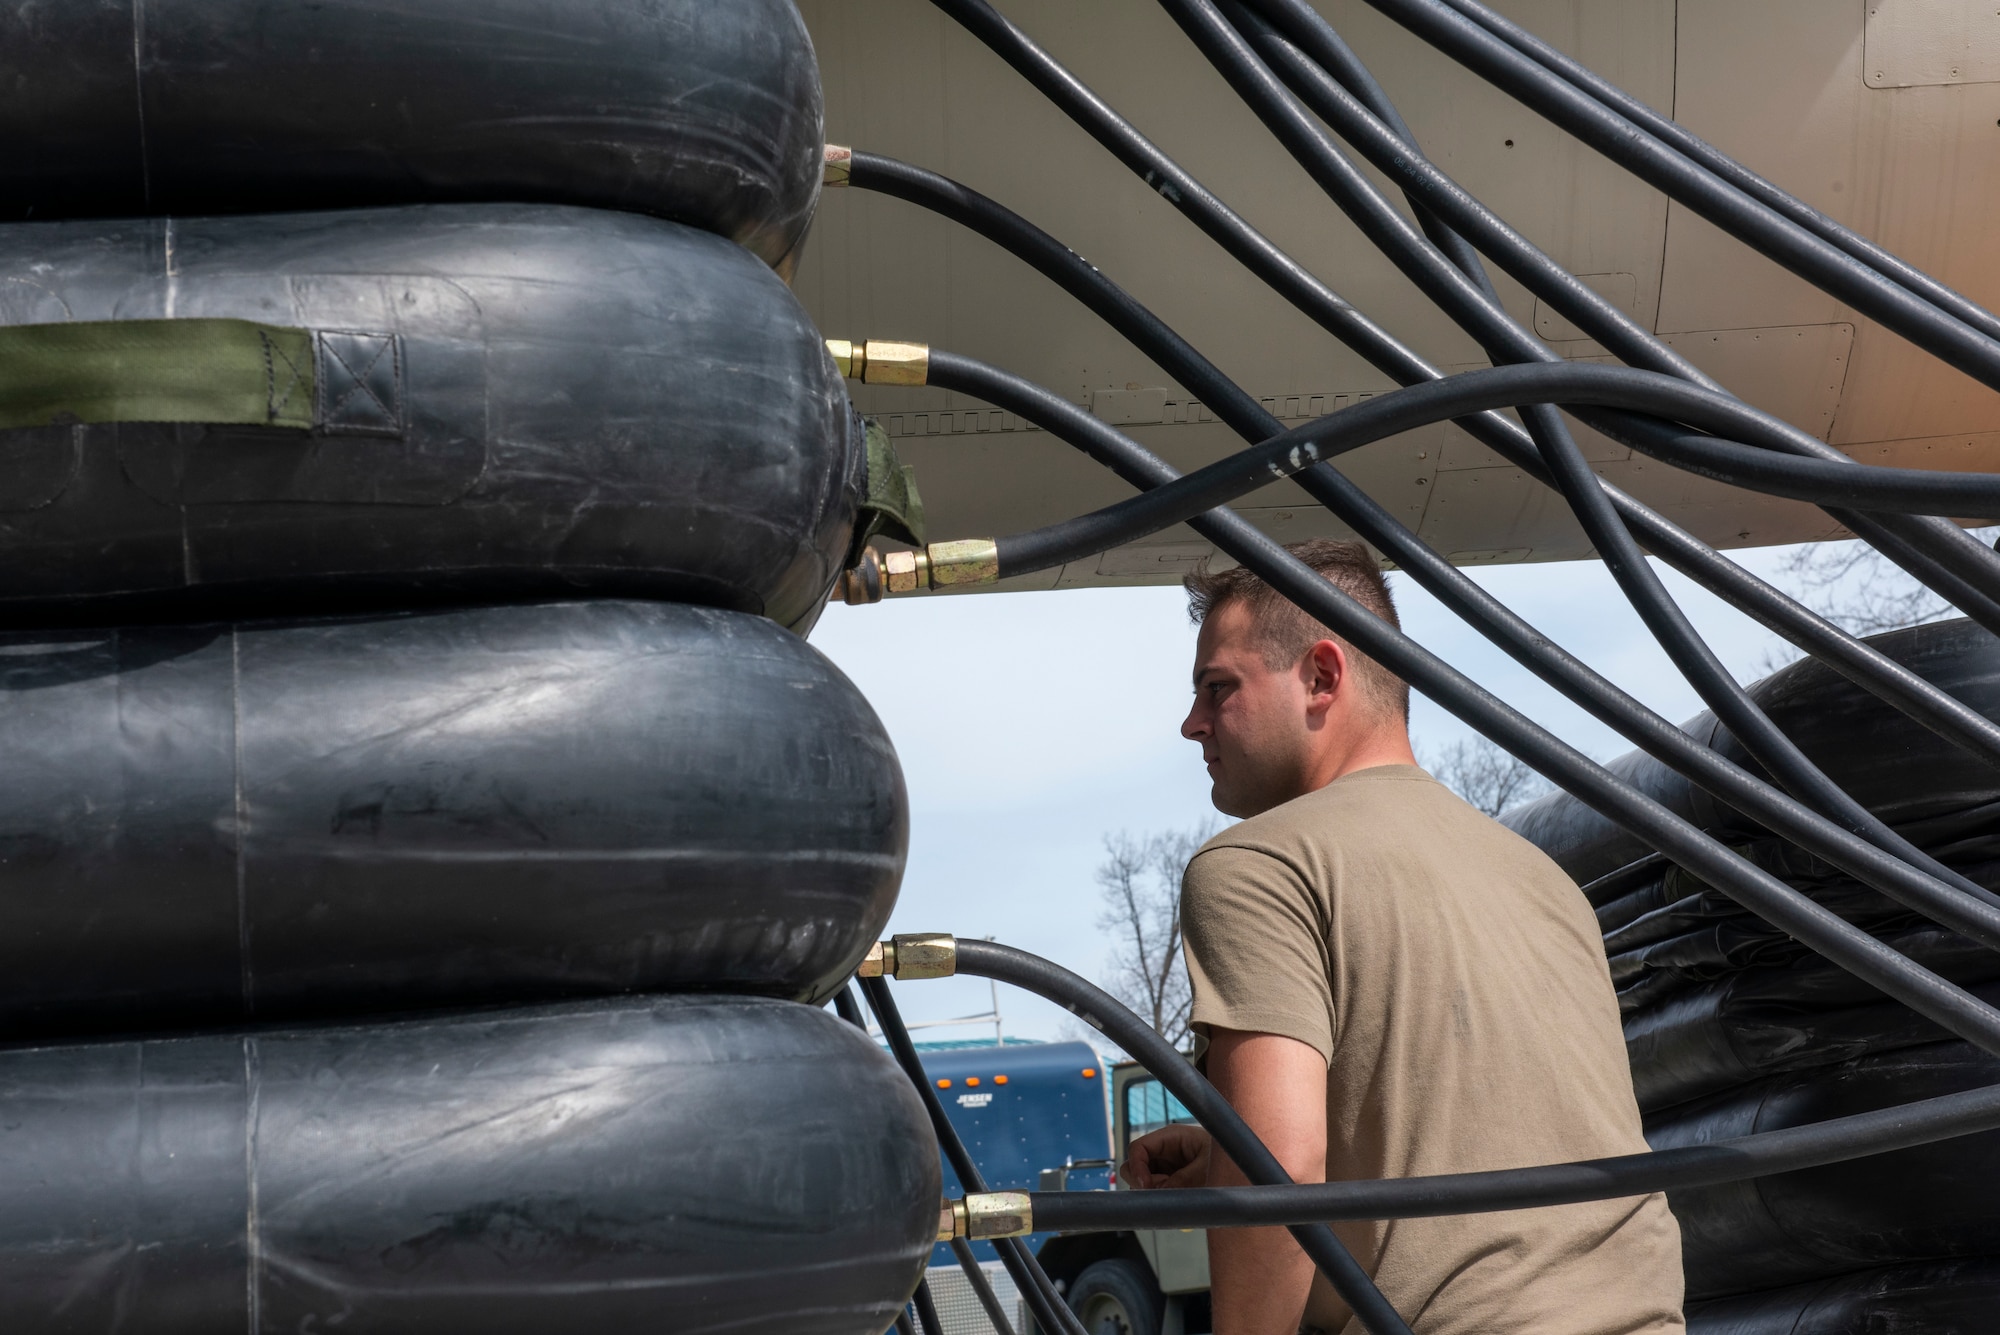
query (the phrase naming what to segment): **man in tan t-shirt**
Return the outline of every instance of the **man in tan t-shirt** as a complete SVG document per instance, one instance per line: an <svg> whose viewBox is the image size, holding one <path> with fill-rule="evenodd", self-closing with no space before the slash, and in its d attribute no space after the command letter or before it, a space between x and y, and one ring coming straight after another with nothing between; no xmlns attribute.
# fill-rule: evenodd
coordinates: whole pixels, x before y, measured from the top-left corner
<svg viewBox="0 0 2000 1335"><path fill-rule="evenodd" d="M1219 811L1246 819L1205 844L1184 875L1182 915L1200 1063L1298 1181L1387 1178L1518 1167L1645 1151L1606 960L1592 912L1572 882L1538 850L1462 801L1417 767L1407 735L1407 687L1243 570L1191 577L1191 611L1201 625L1186 736L1201 744ZM1652 1335L1683 1330L1679 1232L1662 1196L1532 1210L1333 1226L1418 1335ZM1350 1314L1283 1229L1215 1230L1208 1234L1216 1335L1283 1335L1348 1328ZM1123 1174L1134 1187L1238 1185L1246 1179L1196 1128L1174 1126L1134 1141ZM1290 549L1368 608L1395 623L1387 587L1365 547L1318 541Z"/></svg>

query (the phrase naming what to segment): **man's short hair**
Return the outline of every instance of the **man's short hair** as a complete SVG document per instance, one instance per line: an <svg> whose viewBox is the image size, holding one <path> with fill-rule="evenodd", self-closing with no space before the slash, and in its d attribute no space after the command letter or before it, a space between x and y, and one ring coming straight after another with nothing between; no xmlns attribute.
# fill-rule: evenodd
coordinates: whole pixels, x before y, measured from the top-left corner
<svg viewBox="0 0 2000 1335"><path fill-rule="evenodd" d="M1408 720L1409 691L1406 683L1297 606L1243 566L1212 572L1205 561L1185 579L1191 620L1198 626L1222 607L1241 602L1249 614L1267 666L1275 671L1292 666L1320 640L1332 640L1341 646L1358 683L1381 716ZM1401 627L1389 587L1375 559L1363 544L1322 539L1290 544L1285 550L1393 627Z"/></svg>

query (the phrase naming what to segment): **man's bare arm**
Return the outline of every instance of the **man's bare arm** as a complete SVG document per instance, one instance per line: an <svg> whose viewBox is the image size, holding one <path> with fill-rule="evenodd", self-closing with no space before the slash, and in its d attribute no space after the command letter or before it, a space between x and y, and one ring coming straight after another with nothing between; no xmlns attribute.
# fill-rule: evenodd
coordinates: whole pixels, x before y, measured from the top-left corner
<svg viewBox="0 0 2000 1335"><path fill-rule="evenodd" d="M1326 1167L1326 1063L1314 1047L1281 1035L1215 1029L1210 1032L1205 1061L1207 1076L1297 1182L1324 1182ZM1314 1275L1313 1265L1284 1229L1216 1229L1207 1233L1215 1335L1297 1335ZM1209 1154L1208 1183L1213 1186L1246 1185L1244 1174L1218 1147Z"/></svg>

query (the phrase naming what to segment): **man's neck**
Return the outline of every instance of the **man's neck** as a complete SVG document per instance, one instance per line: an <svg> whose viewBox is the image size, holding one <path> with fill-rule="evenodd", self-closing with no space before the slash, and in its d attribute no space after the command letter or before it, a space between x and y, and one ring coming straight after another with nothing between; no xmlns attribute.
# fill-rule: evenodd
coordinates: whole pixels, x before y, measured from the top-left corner
<svg viewBox="0 0 2000 1335"><path fill-rule="evenodd" d="M1307 791L1315 791L1339 779L1366 769L1392 765L1416 766L1417 762L1405 727L1395 726L1373 730L1336 754L1327 756L1315 777L1317 781Z"/></svg>

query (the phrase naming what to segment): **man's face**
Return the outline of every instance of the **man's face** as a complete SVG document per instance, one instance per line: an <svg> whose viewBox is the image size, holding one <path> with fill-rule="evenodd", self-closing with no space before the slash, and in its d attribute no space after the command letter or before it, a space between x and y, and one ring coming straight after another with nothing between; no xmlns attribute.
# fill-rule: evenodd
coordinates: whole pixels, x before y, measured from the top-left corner
<svg viewBox="0 0 2000 1335"><path fill-rule="evenodd" d="M1197 642L1193 675L1194 703L1182 727L1182 735L1200 744L1212 785L1212 804L1222 813L1240 818L1258 814L1310 791L1313 672L1309 655L1296 664L1273 670L1266 664L1246 607L1232 601L1213 611L1203 622Z"/></svg>

